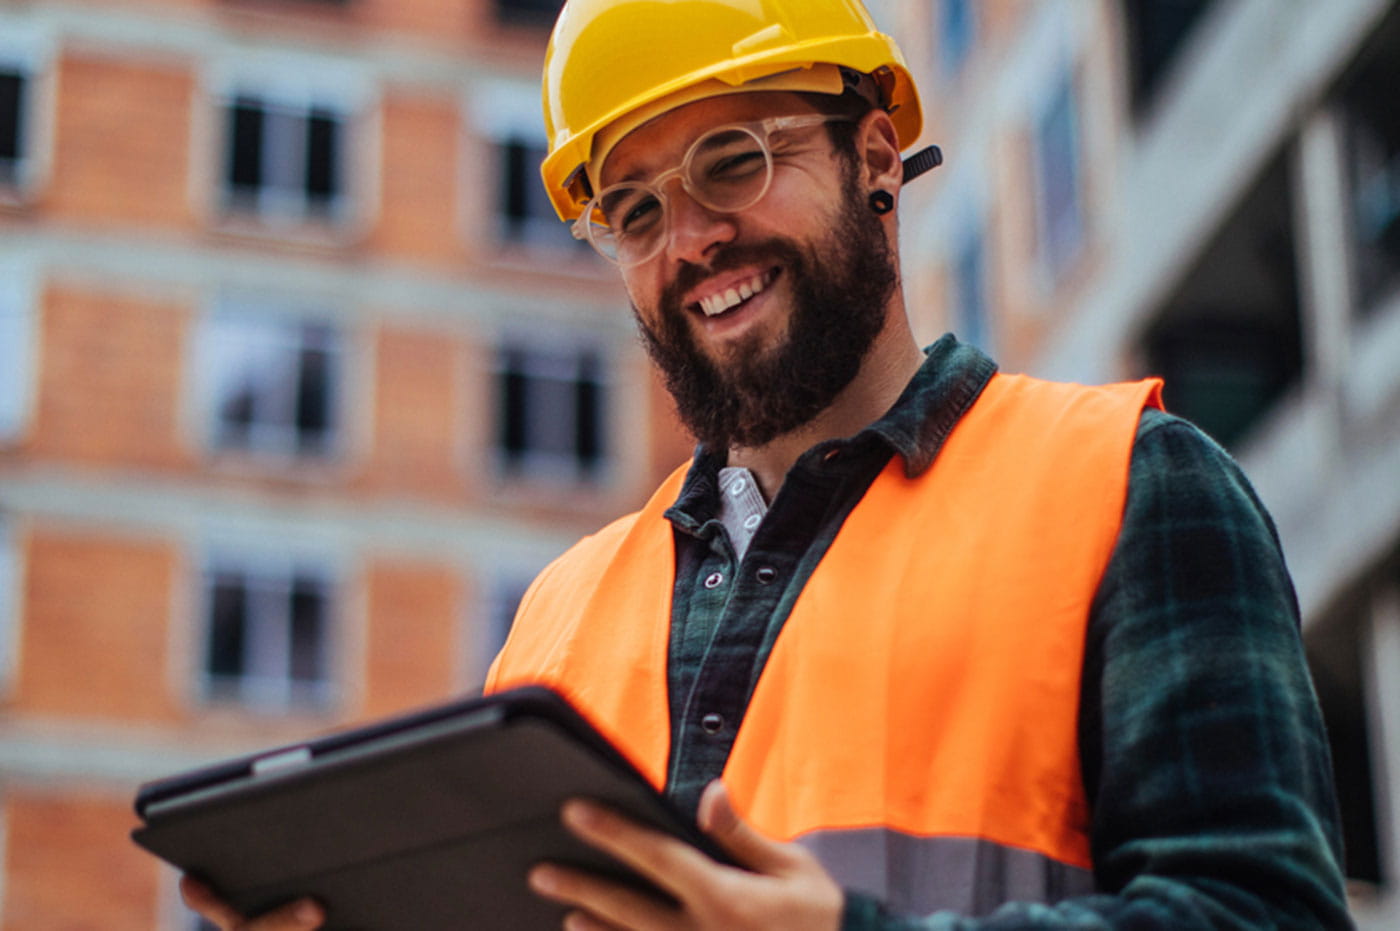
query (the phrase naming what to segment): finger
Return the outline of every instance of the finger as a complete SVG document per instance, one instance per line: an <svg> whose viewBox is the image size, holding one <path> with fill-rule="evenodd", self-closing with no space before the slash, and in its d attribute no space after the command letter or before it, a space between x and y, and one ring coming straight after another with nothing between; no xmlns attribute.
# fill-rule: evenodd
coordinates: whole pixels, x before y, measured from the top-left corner
<svg viewBox="0 0 1400 931"><path fill-rule="evenodd" d="M613 931L620 928L637 930L675 928L679 917L677 910L653 897L609 880L581 871L550 864L541 864L530 870L527 878L531 889L541 896L576 908L566 916L564 927L570 931Z"/></svg>
<svg viewBox="0 0 1400 931"><path fill-rule="evenodd" d="M706 874L717 866L714 860L691 845L650 828L642 826L625 817L596 804L580 800L572 800L564 805L561 819L569 830L586 843L613 857L676 898L682 900L702 882Z"/></svg>
<svg viewBox="0 0 1400 931"><path fill-rule="evenodd" d="M187 906L225 931L238 927L243 921L243 917L216 896L207 885L187 875L180 878L179 887L182 898Z"/></svg>
<svg viewBox="0 0 1400 931"><path fill-rule="evenodd" d="M573 911L566 915L564 921L564 931L627 931L627 930L603 921L583 911Z"/></svg>
<svg viewBox="0 0 1400 931"><path fill-rule="evenodd" d="M247 925L238 927L238 931L303 931L320 927L325 920L324 909L311 899L302 899L282 906L251 921Z"/></svg>
<svg viewBox="0 0 1400 931"><path fill-rule="evenodd" d="M221 899L206 884L185 875L180 881L181 896L189 907L218 926L223 931L300 931L319 927L325 920L324 911L319 904L309 899L295 901L252 920L245 918Z"/></svg>
<svg viewBox="0 0 1400 931"><path fill-rule="evenodd" d="M795 861L788 845L770 840L741 818L735 810L725 787L719 778L709 783L702 794L697 813L697 822L700 828L713 839L740 864L760 873L778 873L793 865Z"/></svg>

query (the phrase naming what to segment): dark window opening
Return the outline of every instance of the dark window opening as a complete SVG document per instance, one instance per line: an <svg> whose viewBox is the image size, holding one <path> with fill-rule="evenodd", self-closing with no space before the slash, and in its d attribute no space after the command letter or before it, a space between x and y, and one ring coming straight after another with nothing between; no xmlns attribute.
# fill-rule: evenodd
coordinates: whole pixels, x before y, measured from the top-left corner
<svg viewBox="0 0 1400 931"><path fill-rule="evenodd" d="M501 234L505 241L558 248L573 248L590 249L586 242L573 239L569 225L559 219L541 181L539 167L546 154L544 147L518 138L511 138L500 145L503 178L500 206L502 225Z"/></svg>
<svg viewBox="0 0 1400 931"><path fill-rule="evenodd" d="M507 225L507 237L513 239L523 238L522 229L530 218L528 190L529 179L528 164L532 160L530 147L518 140L513 139L504 144L505 177L503 211Z"/></svg>
<svg viewBox="0 0 1400 931"><path fill-rule="evenodd" d="M229 127L231 151L228 181L231 188L235 193L255 193L263 184L263 109L258 103L239 97L229 109Z"/></svg>
<svg viewBox="0 0 1400 931"><path fill-rule="evenodd" d="M1148 369L1166 379L1164 398L1168 410L1190 419L1228 448L1237 446L1302 373L1302 341L1291 192L1287 157L1279 156L1204 249L1146 333L1143 347Z"/></svg>
<svg viewBox="0 0 1400 931"><path fill-rule="evenodd" d="M1384 881L1380 853L1366 689L1366 675L1361 648L1360 624L1364 619L1364 608L1350 612L1313 630L1308 639L1308 662L1327 729L1345 844L1345 873L1348 878L1378 884Z"/></svg>
<svg viewBox="0 0 1400 931"><path fill-rule="evenodd" d="M239 574L221 572L215 574L211 582L209 628L206 653L206 669L211 676L234 678L242 676L245 669L245 633L247 625L247 588L245 579Z"/></svg>
<svg viewBox="0 0 1400 931"><path fill-rule="evenodd" d="M1400 109L1396 105L1396 89L1400 87L1400 6L1394 7L1339 87L1338 94L1345 126L1358 304L1363 311L1373 311L1400 288Z"/></svg>
<svg viewBox="0 0 1400 931"><path fill-rule="evenodd" d="M601 462L603 454L602 433L602 386L596 358L590 354L581 357L578 376L574 384L574 405L576 414L574 450L581 468L587 474L594 472Z"/></svg>
<svg viewBox="0 0 1400 931"><path fill-rule="evenodd" d="M206 360L212 395L213 444L217 449L242 450L313 457L329 455L334 449L338 425L337 399L339 395L340 361L337 333L326 325L219 316L208 323Z"/></svg>
<svg viewBox="0 0 1400 931"><path fill-rule="evenodd" d="M1037 121L1036 127L1038 248L1048 270L1057 277L1067 269L1081 247L1084 237L1084 216L1081 203L1080 141L1074 82L1072 73L1064 73L1048 105Z"/></svg>
<svg viewBox="0 0 1400 931"><path fill-rule="evenodd" d="M12 183L16 177L18 166L25 154L24 130L26 77L17 71L0 68L0 183Z"/></svg>
<svg viewBox="0 0 1400 931"><path fill-rule="evenodd" d="M564 4L564 0L495 0L494 6L498 20L506 24L536 27L548 27L553 24Z"/></svg>
<svg viewBox="0 0 1400 931"><path fill-rule="evenodd" d="M512 475L527 473L584 481L596 477L608 453L605 428L606 394L601 361L595 353L556 354L510 347L501 353L498 375L498 443L506 473Z"/></svg>
<svg viewBox="0 0 1400 931"><path fill-rule="evenodd" d="M320 330L316 335L320 337L300 348L295 405L294 426L299 452L316 454L329 448L333 430L332 386L335 376L334 358L329 348L329 334Z"/></svg>
<svg viewBox="0 0 1400 931"><path fill-rule="evenodd" d="M307 120L308 141L306 163L306 188L308 199L322 205L332 201L340 190L340 161L339 154L341 130L341 121L334 115L322 110L313 110Z"/></svg>
<svg viewBox="0 0 1400 931"><path fill-rule="evenodd" d="M523 353L511 351L506 353L503 371L500 378L502 398L501 411L501 444L508 466L517 467L528 451L527 428L527 403L528 379L523 370Z"/></svg>
<svg viewBox="0 0 1400 931"><path fill-rule="evenodd" d="M208 696L215 700L230 700L271 707L324 702L329 684L330 588L327 578L308 572L290 573L257 569L226 561L207 575L208 619L204 657Z"/></svg>
<svg viewBox="0 0 1400 931"><path fill-rule="evenodd" d="M345 188L344 117L330 109L314 107L309 110L275 106L252 96L238 96L227 108L228 147L225 174L230 209L323 217L333 214Z"/></svg>
<svg viewBox="0 0 1400 931"><path fill-rule="evenodd" d="M1131 107L1135 116L1141 117L1149 110L1162 81L1203 15L1213 4L1215 0L1122 0L1128 43Z"/></svg>
<svg viewBox="0 0 1400 931"><path fill-rule="evenodd" d="M314 683L326 678L325 649L325 599L320 580L303 576L293 579L290 595L290 645L289 674L293 680L305 683Z"/></svg>

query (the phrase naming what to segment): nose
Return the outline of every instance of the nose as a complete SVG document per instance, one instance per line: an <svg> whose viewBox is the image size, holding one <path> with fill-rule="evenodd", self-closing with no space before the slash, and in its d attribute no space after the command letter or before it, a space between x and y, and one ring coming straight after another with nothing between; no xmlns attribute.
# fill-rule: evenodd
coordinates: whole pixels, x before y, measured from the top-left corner
<svg viewBox="0 0 1400 931"><path fill-rule="evenodd" d="M703 264L708 258L708 252L718 245L732 241L735 237L737 215L713 211L695 200L681 184L674 184L668 194L668 239L666 250L669 259L684 261L693 264Z"/></svg>

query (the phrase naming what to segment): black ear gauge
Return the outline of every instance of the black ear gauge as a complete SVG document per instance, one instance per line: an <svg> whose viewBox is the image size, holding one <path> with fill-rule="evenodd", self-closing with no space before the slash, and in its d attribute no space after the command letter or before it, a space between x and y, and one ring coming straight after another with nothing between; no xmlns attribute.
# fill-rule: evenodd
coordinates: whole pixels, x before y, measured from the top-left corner
<svg viewBox="0 0 1400 931"><path fill-rule="evenodd" d="M888 191L882 190L876 190L869 195L869 203L872 211L879 215L888 214L894 207L894 197Z"/></svg>

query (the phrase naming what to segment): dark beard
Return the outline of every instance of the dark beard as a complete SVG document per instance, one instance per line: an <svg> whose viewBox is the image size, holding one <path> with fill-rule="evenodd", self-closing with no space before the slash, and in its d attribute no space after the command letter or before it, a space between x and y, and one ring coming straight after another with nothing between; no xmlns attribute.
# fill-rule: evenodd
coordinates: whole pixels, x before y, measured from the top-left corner
<svg viewBox="0 0 1400 931"><path fill-rule="evenodd" d="M758 244L722 248L708 267L684 265L660 299L660 325L651 328L636 315L644 345L662 373L683 424L709 450L761 446L811 421L849 385L885 323L887 304L897 281L894 259L881 221L866 206L856 186L848 179L839 216L832 231L805 251L792 240L777 237ZM680 295L713 273L752 264L764 267L782 266L794 303L786 339L770 349L762 345L762 333L735 345L719 365L700 349L687 322Z"/></svg>

